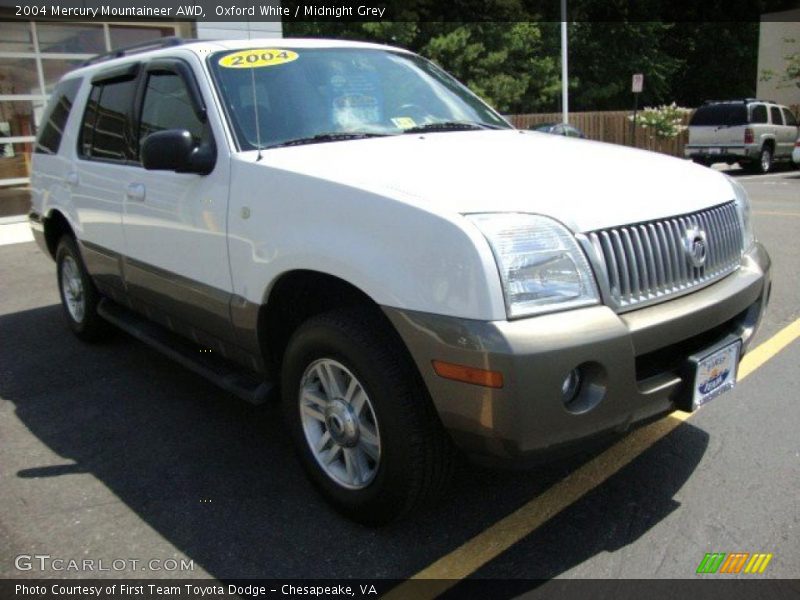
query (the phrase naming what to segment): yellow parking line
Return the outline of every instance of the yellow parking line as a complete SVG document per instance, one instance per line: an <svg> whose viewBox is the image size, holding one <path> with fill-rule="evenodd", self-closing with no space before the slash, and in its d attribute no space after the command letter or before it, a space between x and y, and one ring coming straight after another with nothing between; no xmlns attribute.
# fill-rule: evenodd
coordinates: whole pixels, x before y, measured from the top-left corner
<svg viewBox="0 0 800 600"><path fill-rule="evenodd" d="M413 596L417 600L424 598L434 598L473 573L604 482L689 418L692 414L676 410L662 419L636 430L515 511L484 530L450 553L444 556L413 576L410 580L434 580L421 587L418 582L408 581L393 589L386 597L395 599ZM740 365L738 375L740 382L800 336L800 318L746 355Z"/></svg>
<svg viewBox="0 0 800 600"><path fill-rule="evenodd" d="M782 329L765 342L760 345L748 353L741 361L738 372L738 378L741 380L760 367L791 343L800 337L800 318Z"/></svg>

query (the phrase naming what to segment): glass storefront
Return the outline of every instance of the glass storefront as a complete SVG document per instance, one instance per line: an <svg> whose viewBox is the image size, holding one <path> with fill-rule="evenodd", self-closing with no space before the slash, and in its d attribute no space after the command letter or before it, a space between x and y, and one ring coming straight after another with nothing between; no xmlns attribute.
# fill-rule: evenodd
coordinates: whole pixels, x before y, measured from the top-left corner
<svg viewBox="0 0 800 600"><path fill-rule="evenodd" d="M21 21L0 21L0 217L25 213L27 209L27 188L29 181L31 152L41 116L50 93L61 76L96 54L157 38L176 35L179 24L167 26L163 24L100 24L58 23Z"/></svg>

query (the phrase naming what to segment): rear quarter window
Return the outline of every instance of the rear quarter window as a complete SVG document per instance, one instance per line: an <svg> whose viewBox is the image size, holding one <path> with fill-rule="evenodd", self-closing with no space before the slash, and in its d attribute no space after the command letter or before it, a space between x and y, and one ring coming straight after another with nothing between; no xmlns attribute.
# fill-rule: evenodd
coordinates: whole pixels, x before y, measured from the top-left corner
<svg viewBox="0 0 800 600"><path fill-rule="evenodd" d="M699 107L690 120L690 126L719 126L724 125L728 126L743 125L748 123L747 107L743 104L721 104L717 105L710 105Z"/></svg>
<svg viewBox="0 0 800 600"><path fill-rule="evenodd" d="M81 84L81 79L75 78L60 82L56 87L45 110L42 120L42 126L35 147L35 152L45 154L57 154L74 101Z"/></svg>
<svg viewBox="0 0 800 600"><path fill-rule="evenodd" d="M756 105L752 107L751 116L751 123L757 124L762 123L766 123L768 122L766 106L764 105Z"/></svg>

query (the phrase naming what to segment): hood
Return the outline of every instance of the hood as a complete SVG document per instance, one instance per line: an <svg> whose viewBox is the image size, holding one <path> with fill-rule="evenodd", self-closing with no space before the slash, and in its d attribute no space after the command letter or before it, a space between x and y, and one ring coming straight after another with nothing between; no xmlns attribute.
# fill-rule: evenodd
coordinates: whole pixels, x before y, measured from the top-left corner
<svg viewBox="0 0 800 600"><path fill-rule="evenodd" d="M577 233L688 213L732 200L735 194L724 175L688 161L621 146L528 131L502 130L414 134L271 149L264 152L260 164L375 192L418 204L436 212L474 213L479 212L517 212L542 214L556 218Z"/></svg>

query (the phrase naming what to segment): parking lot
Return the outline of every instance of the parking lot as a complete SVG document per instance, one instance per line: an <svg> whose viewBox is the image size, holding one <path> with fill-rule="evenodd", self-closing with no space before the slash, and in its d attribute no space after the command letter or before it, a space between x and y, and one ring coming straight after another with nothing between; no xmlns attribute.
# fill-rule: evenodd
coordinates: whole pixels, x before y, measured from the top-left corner
<svg viewBox="0 0 800 600"><path fill-rule="evenodd" d="M441 578L692 578L706 552L773 553L763 577L796 579L800 562L800 344L797 323L800 312L800 171L785 170L759 177L733 171L752 196L757 235L772 254L774 287L770 309L755 344L764 345L736 388L693 415L672 415L596 452L524 472L498 472L462 465L445 501L407 521L372 530L341 519L312 489L294 457L276 405L254 407L229 397L215 387L122 333L103 345L86 346L70 335L61 317L53 264L32 242L0 246L0 550L0 578L24 577L404 578L419 574ZM68 559L127 560L124 569L90 573L16 568L15 556L41 554ZM167 559L192 561L193 570L164 570ZM161 561L158 568L130 565L130 559Z"/></svg>

